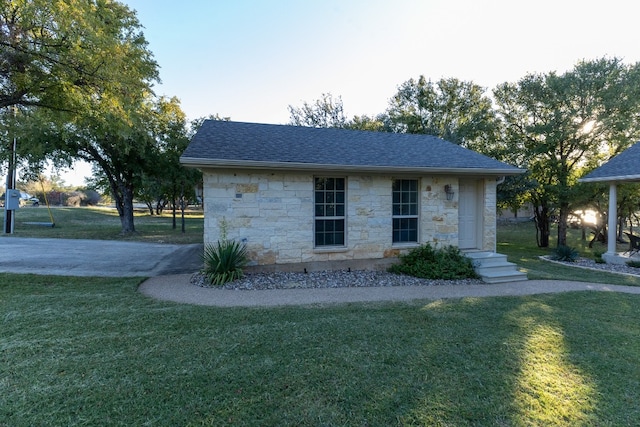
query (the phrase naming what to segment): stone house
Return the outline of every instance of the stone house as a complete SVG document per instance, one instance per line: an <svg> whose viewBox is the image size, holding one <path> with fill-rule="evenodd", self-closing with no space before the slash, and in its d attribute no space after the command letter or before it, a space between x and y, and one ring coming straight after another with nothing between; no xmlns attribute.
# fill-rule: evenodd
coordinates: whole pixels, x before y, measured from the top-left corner
<svg viewBox="0 0 640 427"><path fill-rule="evenodd" d="M181 164L202 169L205 216L204 243L213 243L222 237L245 242L253 265L278 265L343 261L344 266L356 266L396 257L400 252L428 242L435 246L454 245L462 249L496 253L496 186L501 177L525 171L432 136L220 121L206 120L181 156Z"/></svg>

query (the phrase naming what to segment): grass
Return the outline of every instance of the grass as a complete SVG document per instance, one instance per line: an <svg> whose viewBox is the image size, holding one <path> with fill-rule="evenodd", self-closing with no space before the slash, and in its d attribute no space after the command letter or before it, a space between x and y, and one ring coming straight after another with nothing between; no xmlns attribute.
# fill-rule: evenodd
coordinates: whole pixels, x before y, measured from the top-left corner
<svg viewBox="0 0 640 427"><path fill-rule="evenodd" d="M170 210L159 216L150 216L147 210L140 209L136 211L134 221L136 233L130 236L122 236L120 220L116 210L111 208L69 207L57 207L50 209L54 219L55 228L29 224L29 222L51 223L51 220L46 206L34 207L27 206L15 211L15 219L14 236L22 237L115 240L129 240L183 244L203 242L203 212L190 210L185 212L185 234L181 230L181 220L179 211L177 217L176 229L172 229L172 216Z"/></svg>
<svg viewBox="0 0 640 427"><path fill-rule="evenodd" d="M68 278L1 274L0 279L0 316L3 331L0 346L0 425L235 425L252 426L275 425L370 425L501 426L633 425L640 417L640 295L588 292L538 296L451 300L405 304L351 304L327 307L232 309L193 306L154 301L136 293L137 279Z"/></svg>
<svg viewBox="0 0 640 427"><path fill-rule="evenodd" d="M509 261L517 264L522 271L526 272L529 279L571 280L619 285L640 286L640 277L622 275L583 269L575 267L570 267L553 263L539 259L540 256L551 255L556 246L555 227L552 233L552 237L549 248L538 248L535 239L535 227L532 221L522 223L502 224L498 226L497 247L497 252L507 255ZM581 230L570 229L567 240L568 245L578 251L582 257L595 258L595 253L603 253L607 250L606 246L598 242L594 243L593 248L588 248L589 238L582 240ZM618 244L618 252L624 252L629 245Z"/></svg>
<svg viewBox="0 0 640 427"><path fill-rule="evenodd" d="M640 295L586 292L519 297L471 298L405 303L379 303L324 306L237 309L194 306L155 301L135 292L141 279L81 278L0 274L0 426L63 425L203 425L280 426L357 425L502 426L635 425L640 417ZM531 223L500 227L498 249L527 270L531 278L565 278L626 284L629 279L546 263L536 258L551 251L537 248ZM586 256L590 253L578 240L570 243ZM105 213L88 211L89 218L101 218ZM86 228L80 221L76 231Z"/></svg>

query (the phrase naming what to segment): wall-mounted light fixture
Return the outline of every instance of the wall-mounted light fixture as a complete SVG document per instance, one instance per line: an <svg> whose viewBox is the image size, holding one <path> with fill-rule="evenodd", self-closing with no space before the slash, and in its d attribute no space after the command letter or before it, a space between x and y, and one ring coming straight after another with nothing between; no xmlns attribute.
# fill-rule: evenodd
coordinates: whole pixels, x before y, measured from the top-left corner
<svg viewBox="0 0 640 427"><path fill-rule="evenodd" d="M446 186L445 184L444 190L446 194L446 199L449 200L453 200L455 194L451 186L447 184Z"/></svg>

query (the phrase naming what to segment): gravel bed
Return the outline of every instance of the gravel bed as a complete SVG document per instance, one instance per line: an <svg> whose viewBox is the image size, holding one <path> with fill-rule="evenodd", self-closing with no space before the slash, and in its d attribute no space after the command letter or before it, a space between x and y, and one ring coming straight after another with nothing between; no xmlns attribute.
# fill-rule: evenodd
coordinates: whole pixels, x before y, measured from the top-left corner
<svg viewBox="0 0 640 427"><path fill-rule="evenodd" d="M559 263L571 266L591 269L616 273L635 275L640 275L640 268L631 267L625 264L618 264L596 263L593 259L580 257L575 262L569 262L552 260L549 256L544 256L539 258L552 262Z"/></svg>
<svg viewBox="0 0 640 427"><path fill-rule="evenodd" d="M427 286L450 285L472 285L485 284L480 279L432 280L423 279L381 271L357 270L346 271L339 270L337 271L321 271L305 273L295 272L253 273L247 273L243 279L231 282L216 288L231 290L256 290L279 289L310 288L372 287L393 286ZM580 258L574 262L553 261L548 257L540 257L551 262L556 262L576 267L588 268L616 273L640 275L640 269L625 265L598 263L588 258ZM202 273L196 273L191 276L190 283L195 286L206 287L211 287Z"/></svg>
<svg viewBox="0 0 640 427"><path fill-rule="evenodd" d="M482 280L476 279L442 280L429 280L381 271L350 270L352 271L321 271L305 273L293 272L261 273L247 273L244 278L224 285L218 288L232 290L255 290L278 289L307 288L373 287L392 286L417 286L460 285L483 284ZM201 273L195 273L190 280L191 284L203 287L211 287Z"/></svg>

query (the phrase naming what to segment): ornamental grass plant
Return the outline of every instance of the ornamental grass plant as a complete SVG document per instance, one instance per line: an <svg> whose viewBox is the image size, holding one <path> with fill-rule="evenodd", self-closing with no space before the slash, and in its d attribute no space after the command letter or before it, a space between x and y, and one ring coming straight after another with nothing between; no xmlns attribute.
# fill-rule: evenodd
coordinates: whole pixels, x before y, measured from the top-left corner
<svg viewBox="0 0 640 427"><path fill-rule="evenodd" d="M569 246L564 245L560 245L554 250L551 256L551 259L559 261L568 262L575 262L579 257L579 252L575 249Z"/></svg>
<svg viewBox="0 0 640 427"><path fill-rule="evenodd" d="M246 245L236 241L224 239L214 244L209 244L205 245L203 257L204 265L204 274L207 278L210 284L214 286L220 286L225 283L237 280L243 277L243 268L247 265L248 259Z"/></svg>

